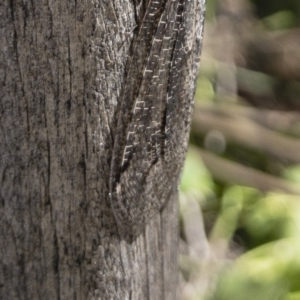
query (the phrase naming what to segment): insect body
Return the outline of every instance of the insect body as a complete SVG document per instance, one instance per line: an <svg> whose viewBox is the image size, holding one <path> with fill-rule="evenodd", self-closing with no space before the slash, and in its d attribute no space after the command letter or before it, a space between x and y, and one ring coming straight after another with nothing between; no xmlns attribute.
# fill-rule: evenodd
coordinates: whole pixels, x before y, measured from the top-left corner
<svg viewBox="0 0 300 300"><path fill-rule="evenodd" d="M120 231L131 235L135 235L142 231L149 219L162 208L170 193L172 186L177 183L186 151L192 109L195 80L198 66L203 24L199 17L204 11L204 0L150 0L133 46L133 51L128 63L127 73L122 93L111 167L110 186L111 205ZM198 9L199 16L195 18Z"/></svg>

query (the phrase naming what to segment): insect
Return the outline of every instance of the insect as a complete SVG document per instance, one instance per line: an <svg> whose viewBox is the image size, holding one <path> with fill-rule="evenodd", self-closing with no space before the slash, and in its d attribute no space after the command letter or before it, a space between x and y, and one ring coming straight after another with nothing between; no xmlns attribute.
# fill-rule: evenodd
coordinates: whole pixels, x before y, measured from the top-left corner
<svg viewBox="0 0 300 300"><path fill-rule="evenodd" d="M131 55L128 62L127 71L122 94L120 98L120 107L112 157L110 180L110 197L111 205L120 232L134 236L141 232L147 223L164 205L170 194L173 185L177 184L186 152L192 111L195 81L197 73L202 37L203 19L199 16L204 13L205 0L150 0L143 19L140 24Z"/></svg>

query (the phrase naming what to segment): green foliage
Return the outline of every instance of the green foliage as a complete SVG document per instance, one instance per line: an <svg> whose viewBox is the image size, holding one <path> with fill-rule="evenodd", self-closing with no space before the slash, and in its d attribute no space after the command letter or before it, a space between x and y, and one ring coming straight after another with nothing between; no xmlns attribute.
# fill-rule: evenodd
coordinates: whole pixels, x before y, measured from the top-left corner
<svg viewBox="0 0 300 300"><path fill-rule="evenodd" d="M300 292L300 200L299 196L276 193L271 193L264 195L255 189L242 186L233 185L226 188L220 200L221 205L218 216L210 233L210 240L219 239L230 241L236 232L241 232L240 237L243 241L245 253L232 263L230 267L221 272L216 289L210 299L221 300L241 299L245 300L260 299L264 300L283 299L298 299ZM183 175L182 188L186 193L196 192L200 195L208 197L213 192L215 184L196 153L190 150ZM299 180L299 168L295 168L286 173L295 175ZM197 180L203 184L197 185Z"/></svg>
<svg viewBox="0 0 300 300"><path fill-rule="evenodd" d="M202 102L206 102L210 103L214 100L215 96L214 89L213 91L213 86L210 80L205 76L199 76L197 83L197 87L195 95L195 99L197 102L197 99L202 99L201 103Z"/></svg>
<svg viewBox="0 0 300 300"><path fill-rule="evenodd" d="M213 193L214 189L215 189L215 185L209 172L205 167L202 162L201 156L192 148L189 148L186 159L184 167L183 172L181 183L181 190L186 193L191 193L196 192L194 193L204 194L206 197Z"/></svg>
<svg viewBox="0 0 300 300"><path fill-rule="evenodd" d="M300 292L300 258L299 254L300 248L300 242L299 238L285 238L277 241L268 243L244 254L237 260L231 268L225 271L220 278L216 292L213 299L241 299L245 300L249 299L264 299L262 300L284 299L284 297L290 297L290 293Z"/></svg>
<svg viewBox="0 0 300 300"><path fill-rule="evenodd" d="M300 96L300 79L296 69L292 69L299 61L291 62L285 59L286 66L275 63L284 56L289 57L294 53L299 53L294 37L300 23L300 0L281 1L256 0L250 1L245 0L230 9L225 5L220 11L225 11L220 21L221 27L214 27L207 34L220 31L223 35L224 18L231 19L226 10L235 12L237 6L252 3L252 15L244 18L251 21L251 28L258 32L243 31L243 21L239 26L241 37L237 37L237 28L233 29L232 40L238 45L245 43L245 48L252 46L250 55L247 51L234 53L223 51L216 40L218 36L213 36L208 44L215 48L203 49L201 68L196 93L197 121L201 126L191 134L193 145L189 150L182 177L181 188L181 204L182 210L196 200L202 209L207 241L200 241L207 249L202 251L197 261L190 259L191 270L186 272L191 277L186 280L194 280L194 286L202 286L202 294L199 289L182 299L243 300L282 300L300 300L300 192L293 188L300 186L300 162L285 155L283 149L281 158L269 153L269 141L276 148L276 141L283 141L290 145L288 151L293 152L300 139L300 115L295 115ZM216 165L201 159L201 147L205 147L205 138L214 131L222 132L227 146L222 154L230 164L223 164L229 168L215 173ZM248 124L244 135L235 128L231 128L233 134L228 133L228 127L223 134L220 124L226 125L236 118L242 122L233 124ZM217 1L208 1L208 19L218 24ZM256 139L255 147L251 148L252 143L245 143L243 138L249 131ZM268 184L264 185L255 178L255 174L263 174ZM250 174L247 186L241 186L238 179L240 175L247 185L246 174ZM217 278L215 286L208 288L205 281L213 282L211 278ZM199 245L193 250L193 245L189 245L191 253L197 253ZM207 118L201 119L201 107L203 113L209 114ZM264 132L265 140L260 138L260 130ZM187 244L191 238L191 233L187 233ZM237 60L236 65L231 62L233 57ZM270 36L271 44L265 43ZM213 51L220 53L214 58ZM203 294L204 285L208 290ZM230 87L235 78L236 82ZM246 8L243 12L250 12ZM227 60L225 54L230 55ZM245 42L249 33L249 39Z"/></svg>
<svg viewBox="0 0 300 300"><path fill-rule="evenodd" d="M284 172L283 177L295 183L300 184L300 165L295 165L291 167L286 169Z"/></svg>
<svg viewBox="0 0 300 300"><path fill-rule="evenodd" d="M263 19L262 22L266 29L273 30L291 29L292 28L297 24L297 17L294 12L288 10L284 10L276 13Z"/></svg>

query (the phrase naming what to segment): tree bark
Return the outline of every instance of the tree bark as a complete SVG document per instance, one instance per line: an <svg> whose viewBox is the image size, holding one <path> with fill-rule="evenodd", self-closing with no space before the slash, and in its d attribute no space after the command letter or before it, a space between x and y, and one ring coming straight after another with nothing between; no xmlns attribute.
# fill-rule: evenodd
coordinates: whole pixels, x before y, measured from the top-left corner
<svg viewBox="0 0 300 300"><path fill-rule="evenodd" d="M70 0L52 1L36 1L4 0L0 5L0 78L1 82L0 131L0 264L0 299L7 299L172 299L176 298L178 225L177 187L174 183L172 195L163 210L151 220L143 233L130 242L119 236L108 198L109 177L113 143L116 129L116 113L124 76L126 62L136 22L145 10L147 1L142 1L139 6L128 0L74 1ZM195 15L196 20L200 21L201 15Z"/></svg>

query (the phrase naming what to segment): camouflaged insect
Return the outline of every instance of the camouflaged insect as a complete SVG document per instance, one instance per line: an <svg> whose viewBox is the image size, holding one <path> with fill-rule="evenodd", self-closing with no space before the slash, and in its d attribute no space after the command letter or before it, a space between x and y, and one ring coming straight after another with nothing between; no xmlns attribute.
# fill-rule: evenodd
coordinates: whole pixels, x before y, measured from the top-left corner
<svg viewBox="0 0 300 300"><path fill-rule="evenodd" d="M118 117L118 124L114 144L110 178L110 200L114 215L120 231L125 234L136 235L143 230L148 221L162 208L169 197L173 184L177 185L187 148L193 102L195 82L197 76L202 40L205 0L150 0L143 19L139 25L131 56L128 61L127 72L120 101L120 107Z"/></svg>

